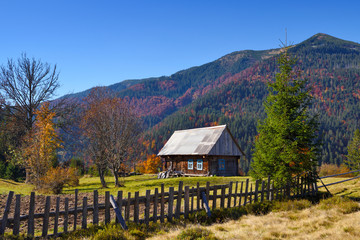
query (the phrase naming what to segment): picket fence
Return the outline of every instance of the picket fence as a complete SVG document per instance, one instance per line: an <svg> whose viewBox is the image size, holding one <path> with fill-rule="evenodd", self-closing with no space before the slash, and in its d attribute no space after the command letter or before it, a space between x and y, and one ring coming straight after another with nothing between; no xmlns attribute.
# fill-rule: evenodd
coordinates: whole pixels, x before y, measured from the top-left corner
<svg viewBox="0 0 360 240"><path fill-rule="evenodd" d="M183 186L183 182L179 181L177 192L172 186L166 192L164 184L160 184L160 191L156 187L151 195L151 190L146 190L145 196L140 196L138 191L133 195L128 191L126 199L122 191L117 192L116 201L121 214L126 222L131 222L149 224L149 222L162 222L178 219L182 216L186 219L192 212L204 210L210 211L217 208L230 208L258 202L278 200L284 198L299 198L317 194L317 185L311 177L297 177L293 183L279 188L273 187L273 181L269 178L263 181L256 180L253 184L249 179L239 182L231 182L227 184L211 186L209 181L202 187L198 182L196 187ZM35 212L35 192L31 193L27 215L20 215L21 195L15 195L15 205L13 202L14 192L9 192L2 219L0 219L0 236L10 232L14 235L24 234L28 236L51 237L81 228L86 229L89 224L109 223L113 220L118 222L110 201L110 192L105 192L105 199L103 203L99 203L98 191L94 190L92 197L94 201L89 205L88 197L84 197L80 204L78 190L75 190L74 199L74 207L69 210L69 198L65 197L64 201L60 201L60 196L46 196L45 205L41 208L42 212ZM51 211L51 197L56 198L56 206L52 206L55 211ZM12 218L8 217L12 207L14 213ZM60 202L65 204L60 207ZM101 216L102 221L98 221Z"/></svg>

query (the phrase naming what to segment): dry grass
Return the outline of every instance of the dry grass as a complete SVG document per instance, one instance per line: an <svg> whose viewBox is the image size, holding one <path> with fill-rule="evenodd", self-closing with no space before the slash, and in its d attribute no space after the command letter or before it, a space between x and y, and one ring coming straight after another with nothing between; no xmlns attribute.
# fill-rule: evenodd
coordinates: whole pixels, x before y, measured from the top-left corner
<svg viewBox="0 0 360 240"><path fill-rule="evenodd" d="M347 214L342 212L341 208L335 208L324 210L320 205L301 210L273 212L263 216L246 215L239 220L232 221L222 224L215 224L211 226L203 227L214 233L216 238L223 239L263 239L263 240L278 239L360 239L360 231L356 230L360 228L360 212L355 212ZM178 229L165 234L156 236L150 239L157 240L174 239L184 229ZM192 227L196 226L187 226L187 228Z"/></svg>

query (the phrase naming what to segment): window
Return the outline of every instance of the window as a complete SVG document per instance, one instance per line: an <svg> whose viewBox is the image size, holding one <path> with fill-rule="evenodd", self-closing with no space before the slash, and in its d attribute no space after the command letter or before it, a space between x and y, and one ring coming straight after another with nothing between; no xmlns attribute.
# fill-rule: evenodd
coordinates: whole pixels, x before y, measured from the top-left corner
<svg viewBox="0 0 360 240"><path fill-rule="evenodd" d="M193 169L193 160L191 159L189 160L188 161L188 169L191 170Z"/></svg>
<svg viewBox="0 0 360 240"><path fill-rule="evenodd" d="M225 160L223 159L219 159L218 162L219 166L219 170L225 170Z"/></svg>
<svg viewBox="0 0 360 240"><path fill-rule="evenodd" d="M203 160L199 159L198 161L197 159L197 170L203 170Z"/></svg>

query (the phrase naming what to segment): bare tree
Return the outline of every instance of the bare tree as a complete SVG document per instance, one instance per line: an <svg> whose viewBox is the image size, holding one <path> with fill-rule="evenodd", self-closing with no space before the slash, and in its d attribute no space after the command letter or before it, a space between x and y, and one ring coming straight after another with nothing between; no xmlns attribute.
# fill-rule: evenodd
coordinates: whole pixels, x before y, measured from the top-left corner
<svg viewBox="0 0 360 240"><path fill-rule="evenodd" d="M95 88L86 99L85 108L82 124L83 131L88 141L88 150L97 166L101 182L103 187L106 187L106 183L104 179L104 173L107 167L109 167L113 174L115 179L115 185L120 187L119 175L124 169L124 162L130 149L135 146L139 127L139 122L137 117L130 109L128 104L121 99L113 96L104 88Z"/></svg>
<svg viewBox="0 0 360 240"><path fill-rule="evenodd" d="M42 63L41 60L31 59L26 56L26 54L22 54L20 58L16 62L10 58L8 61L7 66L2 66L0 72L0 91L6 100L6 105L12 109L9 113L19 119L27 131L31 130L32 127L35 120L34 113L39 107L42 102L50 99L54 95L55 91L59 86L58 80L59 74L56 69L56 64L53 68L47 63Z"/></svg>

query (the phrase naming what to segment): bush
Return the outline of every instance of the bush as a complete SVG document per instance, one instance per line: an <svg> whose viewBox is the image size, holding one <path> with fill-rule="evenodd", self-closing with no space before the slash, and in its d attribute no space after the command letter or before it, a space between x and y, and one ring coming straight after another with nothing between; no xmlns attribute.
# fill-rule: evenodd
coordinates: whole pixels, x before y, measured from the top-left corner
<svg viewBox="0 0 360 240"><path fill-rule="evenodd" d="M44 177L40 179L40 186L39 184L40 190L41 190L45 192L51 192L55 194L59 194L62 192L63 188L65 185L70 186L78 186L79 184L79 177L77 174L77 170L74 168L64 168L58 167L56 168L51 168Z"/></svg>
<svg viewBox="0 0 360 240"><path fill-rule="evenodd" d="M330 198L322 200L321 200L318 206L319 209L327 210L331 209L336 208L342 212L343 214L347 214L355 212L360 210L360 206L358 202L353 201L346 197L335 196Z"/></svg>
<svg viewBox="0 0 360 240"><path fill-rule="evenodd" d="M279 211L289 211L300 210L305 209L311 207L312 203L309 200L303 199L299 200L280 201L282 202L278 201L274 202L273 205L272 210Z"/></svg>
<svg viewBox="0 0 360 240"><path fill-rule="evenodd" d="M192 228L184 230L178 235L176 239L181 240L216 240L219 238L216 238L212 232L206 229L200 228L196 227L198 228Z"/></svg>
<svg viewBox="0 0 360 240"><path fill-rule="evenodd" d="M5 179L9 179L15 181L21 181L24 175L22 172L22 169L18 166L12 163L8 163L5 172L4 177Z"/></svg>
<svg viewBox="0 0 360 240"><path fill-rule="evenodd" d="M343 173L350 172L350 170L346 165L342 164L339 166L335 164L322 164L319 169L319 175L320 177L325 176L333 175ZM355 175L351 174L348 174L339 176L340 177L352 177Z"/></svg>
<svg viewBox="0 0 360 240"><path fill-rule="evenodd" d="M250 204L245 206L246 211L250 214L261 215L267 214L272 208L272 202L266 201L264 202L258 202Z"/></svg>
<svg viewBox="0 0 360 240"><path fill-rule="evenodd" d="M120 226L116 225L108 225L103 229L99 231L94 235L92 239L95 240L127 240Z"/></svg>

